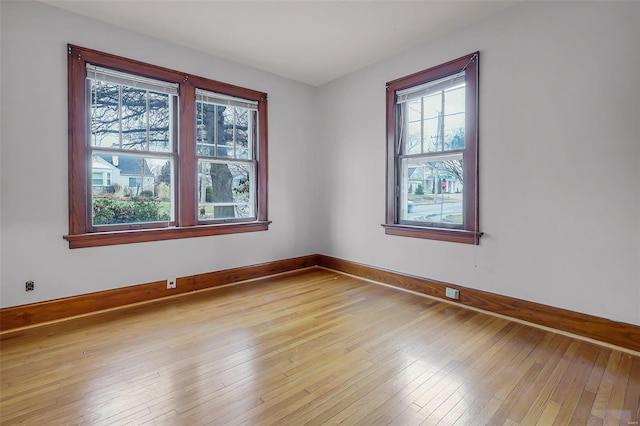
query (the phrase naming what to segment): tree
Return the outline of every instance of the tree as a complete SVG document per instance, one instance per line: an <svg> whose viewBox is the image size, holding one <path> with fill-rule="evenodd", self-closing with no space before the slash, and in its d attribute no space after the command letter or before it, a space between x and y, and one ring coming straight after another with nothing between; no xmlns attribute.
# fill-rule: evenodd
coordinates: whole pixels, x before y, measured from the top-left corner
<svg viewBox="0 0 640 426"><path fill-rule="evenodd" d="M167 161L161 168L158 180L159 183L164 183L168 185L170 185L171 181L171 166L170 162Z"/></svg>
<svg viewBox="0 0 640 426"><path fill-rule="evenodd" d="M96 80L92 80L91 101L91 133L93 138L92 142L93 146L112 147L135 150L146 149L148 143L151 150L162 150L170 145L169 128L169 96L141 89L133 88Z"/></svg>
<svg viewBox="0 0 640 426"><path fill-rule="evenodd" d="M451 175L455 176L458 181L462 184L464 177L462 159L455 160L447 160L442 162L444 170ZM448 143L449 149L463 149L465 145L465 128L461 128L456 130L456 131Z"/></svg>

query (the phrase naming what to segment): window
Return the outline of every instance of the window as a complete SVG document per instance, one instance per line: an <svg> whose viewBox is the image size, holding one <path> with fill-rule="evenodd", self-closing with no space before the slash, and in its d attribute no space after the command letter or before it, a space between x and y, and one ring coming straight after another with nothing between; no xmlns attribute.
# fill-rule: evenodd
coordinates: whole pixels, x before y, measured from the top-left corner
<svg viewBox="0 0 640 426"><path fill-rule="evenodd" d="M92 185L95 186L110 186L111 184L111 173L107 172L97 171L93 171L92 174Z"/></svg>
<svg viewBox="0 0 640 426"><path fill-rule="evenodd" d="M479 53L476 52L450 62L387 83L387 204L385 230L386 234L477 244L481 235L479 231L478 188L478 71Z"/></svg>
<svg viewBox="0 0 640 426"><path fill-rule="evenodd" d="M92 184L98 186L102 186L103 184L103 173L95 172L93 173L92 174Z"/></svg>
<svg viewBox="0 0 640 426"><path fill-rule="evenodd" d="M267 210L267 101L264 93L75 46L68 45L69 130L69 235L65 236L72 248L140 242L264 230L268 229Z"/></svg>
<svg viewBox="0 0 640 426"><path fill-rule="evenodd" d="M198 160L198 181L199 195L198 204L200 222L221 219L226 220L236 218L253 218L255 213L255 198L252 190L255 186L255 174L256 162L253 155L257 115L257 102L250 102L240 99L236 99L198 89L196 89L196 152ZM231 191L220 190L231 187Z"/></svg>

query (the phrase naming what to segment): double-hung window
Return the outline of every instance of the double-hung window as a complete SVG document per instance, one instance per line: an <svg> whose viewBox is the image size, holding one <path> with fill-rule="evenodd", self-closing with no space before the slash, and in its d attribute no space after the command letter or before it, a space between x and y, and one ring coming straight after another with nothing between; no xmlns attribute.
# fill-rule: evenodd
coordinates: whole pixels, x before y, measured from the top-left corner
<svg viewBox="0 0 640 426"><path fill-rule="evenodd" d="M115 178L113 184L101 191L90 190L90 213L91 229L97 231L120 230L138 228L153 228L175 224L175 196L171 177L175 168L177 153L176 137L178 85L97 66L86 63L86 81L88 108L88 139L86 149L92 176L101 175L106 167ZM169 179L161 183L159 178L162 170L168 171Z"/></svg>
<svg viewBox="0 0 640 426"><path fill-rule="evenodd" d="M268 228L267 207L267 101L264 93L80 47L68 45L69 121L69 235L65 236L72 248L140 242L264 230Z"/></svg>
<svg viewBox="0 0 640 426"><path fill-rule="evenodd" d="M388 234L477 244L480 236L479 227L478 198L478 51L454 61L387 83L387 209L385 229Z"/></svg>

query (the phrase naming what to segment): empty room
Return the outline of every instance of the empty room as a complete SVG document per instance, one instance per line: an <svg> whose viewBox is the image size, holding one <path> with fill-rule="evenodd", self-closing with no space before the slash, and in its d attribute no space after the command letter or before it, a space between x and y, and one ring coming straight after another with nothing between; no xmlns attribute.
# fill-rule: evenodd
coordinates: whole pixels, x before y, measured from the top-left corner
<svg viewBox="0 0 640 426"><path fill-rule="evenodd" d="M636 1L40 1L0 0L0 425L328 425L638 425L640 414L640 2Z"/></svg>

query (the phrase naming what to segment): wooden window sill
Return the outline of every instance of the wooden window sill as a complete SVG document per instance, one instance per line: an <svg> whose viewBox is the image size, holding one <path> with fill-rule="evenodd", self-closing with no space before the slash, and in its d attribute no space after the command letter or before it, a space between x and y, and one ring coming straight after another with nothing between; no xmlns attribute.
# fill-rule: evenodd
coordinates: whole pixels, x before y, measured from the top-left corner
<svg viewBox="0 0 640 426"><path fill-rule="evenodd" d="M477 245L483 233L478 231L424 227L406 225L392 224L382 224L387 235L391 235L429 239Z"/></svg>
<svg viewBox="0 0 640 426"><path fill-rule="evenodd" d="M257 221L257 222L205 225L199 225L188 227L176 227L132 230L88 233L62 236L69 242L69 249L82 248L156 241L219 235L249 232L264 231L268 229L270 221Z"/></svg>

